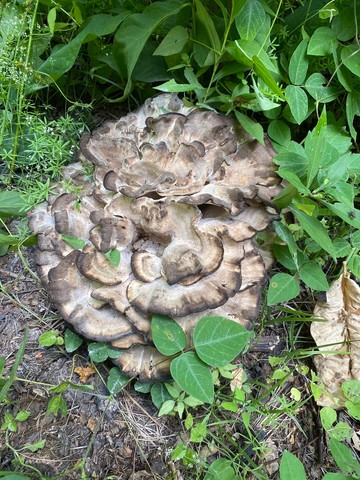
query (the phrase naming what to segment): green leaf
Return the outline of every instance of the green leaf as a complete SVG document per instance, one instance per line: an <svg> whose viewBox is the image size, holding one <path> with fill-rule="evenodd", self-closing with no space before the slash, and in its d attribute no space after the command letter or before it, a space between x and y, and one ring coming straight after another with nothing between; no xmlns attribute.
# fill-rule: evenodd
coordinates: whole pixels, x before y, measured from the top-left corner
<svg viewBox="0 0 360 480"><path fill-rule="evenodd" d="M16 421L23 422L27 420L30 416L32 414L28 411L19 411L15 418Z"/></svg>
<svg viewBox="0 0 360 480"><path fill-rule="evenodd" d="M345 407L347 411L350 416L357 420L360 420L360 405L355 405L350 401L346 401L345 403ZM352 432L351 428L348 424L344 424L347 425L350 430L350 435L346 438L351 438L352 434ZM343 438L340 438L334 437L339 440L343 440Z"/></svg>
<svg viewBox="0 0 360 480"><path fill-rule="evenodd" d="M262 144L264 145L264 132L262 127L259 123L255 122L246 115L242 113L237 110L235 110L235 114L237 119L240 124L244 129L244 130L252 136Z"/></svg>
<svg viewBox="0 0 360 480"><path fill-rule="evenodd" d="M285 97L283 92L276 82L268 69L261 60L257 56L253 56L252 61L253 59L253 68L257 74L270 89L271 91L285 101Z"/></svg>
<svg viewBox="0 0 360 480"><path fill-rule="evenodd" d="M291 171L289 171L285 168L280 168L278 171L278 175L287 180L290 184L294 186L298 192L303 194L307 196L311 193L308 188L307 188L296 174Z"/></svg>
<svg viewBox="0 0 360 480"><path fill-rule="evenodd" d="M291 133L290 129L288 125L282 121L278 119L271 121L268 127L268 134L271 139L278 144L282 146L288 145L291 140Z"/></svg>
<svg viewBox="0 0 360 480"><path fill-rule="evenodd" d="M25 444L24 448L34 453L44 448L46 443L46 442L45 438L44 440L40 440L32 444Z"/></svg>
<svg viewBox="0 0 360 480"><path fill-rule="evenodd" d="M355 277L359 279L360 277L360 255L356 254L358 255L353 255L348 262L348 266L347 264L349 270Z"/></svg>
<svg viewBox="0 0 360 480"><path fill-rule="evenodd" d="M341 52L341 58L346 67L354 74L360 78L360 48L358 44L352 44L344 47Z"/></svg>
<svg viewBox="0 0 360 480"><path fill-rule="evenodd" d="M319 56L326 56L332 54L336 50L338 43L335 33L331 29L327 27L318 27L313 34L310 39L307 51L308 55Z"/></svg>
<svg viewBox="0 0 360 480"><path fill-rule="evenodd" d="M326 277L318 263L306 263L300 268L299 273L300 279L309 287L314 290L322 291L326 291L330 288Z"/></svg>
<svg viewBox="0 0 360 480"><path fill-rule="evenodd" d="M20 194L19 192L13 191L0 191L0 217L7 218L7 217L18 216L24 215L29 205L24 195Z"/></svg>
<svg viewBox="0 0 360 480"><path fill-rule="evenodd" d="M249 332L245 327L235 322L224 317L216 316L206 316L201 319L196 326L193 337L194 345L196 352L202 361L211 366L221 367L226 365L230 362L244 350L253 336L253 332Z"/></svg>
<svg viewBox="0 0 360 480"><path fill-rule="evenodd" d="M231 461L223 458L219 458L212 462L209 468L207 473L204 478L204 480L238 480L239 477L235 473Z"/></svg>
<svg viewBox="0 0 360 480"><path fill-rule="evenodd" d="M336 203L332 204L323 200L320 201L334 213L344 220L348 224L357 229L360 229L360 209L350 208L349 206L342 203Z"/></svg>
<svg viewBox="0 0 360 480"><path fill-rule="evenodd" d="M169 31L160 44L156 49L153 54L155 56L166 56L173 55L181 53L185 46L188 41L189 37L187 30L182 25L177 25Z"/></svg>
<svg viewBox="0 0 360 480"><path fill-rule="evenodd" d="M297 85L301 85L305 80L308 68L309 61L306 53L307 49L308 41L304 38L298 45L292 55L290 59L289 66L289 77L292 84Z"/></svg>
<svg viewBox="0 0 360 480"><path fill-rule="evenodd" d="M76 237L69 235L62 234L61 237L63 241L64 241L73 248L81 250L82 249L85 247L86 243L85 241Z"/></svg>
<svg viewBox="0 0 360 480"><path fill-rule="evenodd" d="M118 267L119 264L121 259L121 255L120 251L114 248L103 254L105 255L105 256L114 267Z"/></svg>
<svg viewBox="0 0 360 480"><path fill-rule="evenodd" d="M336 259L336 253L334 247L326 229L322 223L318 220L316 218L312 217L298 209L296 207L290 206L289 208L293 213L299 222L300 226L308 233L311 238L327 252L331 255L333 259Z"/></svg>
<svg viewBox="0 0 360 480"><path fill-rule="evenodd" d="M347 120L349 127L350 133L353 139L356 140L357 134L357 130L355 129L353 124L355 116L360 116L360 93L354 89L353 91L349 92L347 96L346 103L346 114Z"/></svg>
<svg viewBox="0 0 360 480"><path fill-rule="evenodd" d="M235 19L235 23L237 30L239 34L242 39L251 41L254 40L258 33L261 29L264 23L266 18L266 14L264 9L260 2L256 0L248 0L241 10L239 14Z"/></svg>
<svg viewBox="0 0 360 480"><path fill-rule="evenodd" d="M323 103L327 103L332 101L336 99L340 94L343 90L340 88L327 86L327 79L320 73L316 72L311 75L305 82L305 88L314 99L319 102Z"/></svg>
<svg viewBox="0 0 360 480"><path fill-rule="evenodd" d="M166 387L163 383L155 383L151 388L151 397L152 401L156 408L160 409L161 407L165 402L169 400L173 400Z"/></svg>
<svg viewBox="0 0 360 480"><path fill-rule="evenodd" d="M318 173L321 163L322 159L322 153L324 145L324 139L325 139L327 119L325 106L324 107L317 123L317 124L311 133L307 137L309 140L306 145L306 150L308 154L309 162L308 161L307 183L307 187L310 188L312 183L314 179Z"/></svg>
<svg viewBox="0 0 360 480"><path fill-rule="evenodd" d="M350 243L346 240L342 238L337 238L333 240L333 244L336 252L337 258L342 258L348 256L351 252L352 249Z"/></svg>
<svg viewBox="0 0 360 480"><path fill-rule="evenodd" d="M55 6L54 8L50 9L47 15L47 21L50 32L53 37L55 30L55 25L57 13L57 9Z"/></svg>
<svg viewBox="0 0 360 480"><path fill-rule="evenodd" d="M153 87L154 89L159 90L163 92L177 93L184 92L188 92L192 91L199 90L199 85L197 84L179 84L173 79L170 80L160 85Z"/></svg>
<svg viewBox="0 0 360 480"><path fill-rule="evenodd" d="M279 237L280 239L284 241L287 245L296 265L298 266L298 259L297 261L299 251L293 236L291 232L288 227L281 222L277 222L279 221L273 223L274 228L276 233Z"/></svg>
<svg viewBox="0 0 360 480"><path fill-rule="evenodd" d="M292 85L288 85L285 90L285 97L288 103L291 113L298 124L301 124L306 117L308 112L308 97L304 91L301 87Z"/></svg>
<svg viewBox="0 0 360 480"><path fill-rule="evenodd" d="M221 43L216 29L213 21L207 10L203 5L200 0L195 0L196 9L198 18L201 23L205 29L210 40L211 46L216 53L220 53L221 49Z"/></svg>
<svg viewBox="0 0 360 480"><path fill-rule="evenodd" d="M346 472L352 474L360 475L360 464L356 460L353 455L352 451L347 447L335 439L331 437L329 444L331 453L336 463L342 472Z"/></svg>
<svg viewBox="0 0 360 480"><path fill-rule="evenodd" d="M169 0L165 2L154 2L144 9L142 13L132 14L125 19L116 32L114 43L114 56L117 64L120 71L126 70L127 82L124 93L120 100L125 98L130 94L132 83L131 79L134 69L148 39L161 24L170 17L176 14L190 3L186 2L173 0Z"/></svg>
<svg viewBox="0 0 360 480"><path fill-rule="evenodd" d="M355 248L360 249L360 231L358 230L354 232L353 232L351 236L351 245Z"/></svg>
<svg viewBox="0 0 360 480"><path fill-rule="evenodd" d="M88 345L88 349L89 355L92 361L99 363L99 362L103 362L109 358L118 358L121 353L119 350L114 348L103 342L93 342Z"/></svg>
<svg viewBox="0 0 360 480"><path fill-rule="evenodd" d="M150 393L151 389L153 385L150 383L143 383L139 381L136 381L134 384L134 388L136 392L147 394L145 393Z"/></svg>
<svg viewBox="0 0 360 480"><path fill-rule="evenodd" d="M211 404L214 399L214 387L210 369L205 363L201 361L197 355L193 352L187 352L174 359L171 363L170 370L172 376L178 385L188 394L205 403Z"/></svg>
<svg viewBox="0 0 360 480"><path fill-rule="evenodd" d="M347 476L349 475L345 475L337 473L326 473L322 478L322 480L356 480L352 477Z"/></svg>
<svg viewBox="0 0 360 480"><path fill-rule="evenodd" d="M38 340L41 346L49 347L55 345L59 345L63 344L63 340L61 336L59 335L59 331L57 330L51 330L49 331L44 333L40 335Z"/></svg>
<svg viewBox="0 0 360 480"><path fill-rule="evenodd" d="M128 384L130 380L129 377L122 373L120 369L118 367L114 367L110 369L109 374L106 385L108 390L111 394L115 394L119 392Z"/></svg>
<svg viewBox="0 0 360 480"><path fill-rule="evenodd" d="M186 336L182 328L170 317L161 315L152 315L151 327L152 339L158 351L164 355L171 356L183 350L186 346L187 341Z"/></svg>
<svg viewBox="0 0 360 480"><path fill-rule="evenodd" d="M273 305L279 303L284 302L293 298L297 296L300 292L300 287L298 281L292 276L288 274L283 273L279 273L274 275L271 279L269 285L267 299L267 305Z"/></svg>
<svg viewBox="0 0 360 480"><path fill-rule="evenodd" d="M129 14L129 12L124 12L116 16L104 14L99 14L91 16L84 22L78 35L65 45L59 45L53 50L51 54L38 69L38 72L45 74L53 80L57 79L72 68L78 55L82 45L100 36L108 35L114 32L118 26Z"/></svg>
<svg viewBox="0 0 360 480"><path fill-rule="evenodd" d="M259 58L266 68L270 71L277 74L279 73L277 67L274 65L269 57L258 42L254 41L242 40L237 40L234 42L229 42L226 48L230 55L234 57L238 62L253 69L253 58L255 57Z"/></svg>
<svg viewBox="0 0 360 480"><path fill-rule="evenodd" d="M6 472L0 472L0 476L2 479L3 480L30 480L30 478L26 476L26 477L22 475L16 474L9 474ZM3 473L6 473L4 477Z"/></svg>
<svg viewBox="0 0 360 480"><path fill-rule="evenodd" d="M294 455L286 450L285 450L282 457L280 464L280 480L306 480L306 476L304 467L300 460Z"/></svg>
<svg viewBox="0 0 360 480"><path fill-rule="evenodd" d="M170 399L171 400L166 400L161 406L159 410L158 415L159 417L165 415L166 415L173 411L175 406L175 401Z"/></svg>
<svg viewBox="0 0 360 480"><path fill-rule="evenodd" d="M47 410L46 413L48 414L52 414L56 416L60 413L65 417L67 413L67 407L66 403L63 398L61 393L51 398L48 404Z"/></svg>
<svg viewBox="0 0 360 480"><path fill-rule="evenodd" d="M64 338L65 350L69 353L71 353L77 350L83 342L83 338L82 338L76 334L71 330L67 328L64 333Z"/></svg>
<svg viewBox="0 0 360 480"><path fill-rule="evenodd" d="M341 388L346 398L356 405L360 405L360 381L358 380L347 380L342 383Z"/></svg>

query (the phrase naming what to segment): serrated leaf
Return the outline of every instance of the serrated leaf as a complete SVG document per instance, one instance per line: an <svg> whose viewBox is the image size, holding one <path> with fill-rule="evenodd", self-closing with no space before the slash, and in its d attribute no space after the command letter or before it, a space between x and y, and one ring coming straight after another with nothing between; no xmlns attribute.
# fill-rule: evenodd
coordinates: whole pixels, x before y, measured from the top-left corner
<svg viewBox="0 0 360 480"><path fill-rule="evenodd" d="M315 218L310 216L304 212L293 206L288 207L293 213L299 222L300 226L306 231L313 240L327 252L331 255L333 259L336 259L336 253L334 247L326 229L320 221Z"/></svg>
<svg viewBox="0 0 360 480"><path fill-rule="evenodd" d="M84 340L79 336L71 330L67 328L64 333L64 339L65 349L68 353L72 353L80 347Z"/></svg>
<svg viewBox="0 0 360 480"><path fill-rule="evenodd" d="M188 394L205 403L212 404L214 397L214 387L210 369L194 352L187 352L174 359L171 363L170 369L172 377L181 388Z"/></svg>
<svg viewBox="0 0 360 480"><path fill-rule="evenodd" d="M129 377L122 373L120 369L118 367L114 367L110 369L106 385L108 390L111 394L115 394L119 392L128 384L130 380Z"/></svg>
<svg viewBox="0 0 360 480"><path fill-rule="evenodd" d="M305 119L307 115L308 111L308 97L304 91L301 87L292 85L288 85L285 90L285 97L288 103L291 113L298 124L301 124Z"/></svg>
<svg viewBox="0 0 360 480"><path fill-rule="evenodd" d="M290 81L295 85L301 85L304 81L306 77L308 66L309 61L307 55L307 51L308 41L304 38L298 45L292 55L290 59L289 66L289 73Z"/></svg>
<svg viewBox="0 0 360 480"><path fill-rule="evenodd" d="M233 321L223 317L217 316L208 316L201 319L196 326L193 337L194 345L196 352L202 361L211 366L222 367L226 365L230 362L244 350L248 344L249 340L253 337L253 332L249 332L245 327Z"/></svg>
<svg viewBox="0 0 360 480"><path fill-rule="evenodd" d="M240 124L244 129L244 130L256 139L262 144L264 145L264 132L262 127L259 123L255 122L246 115L236 110L235 113L237 119Z"/></svg>
<svg viewBox="0 0 360 480"><path fill-rule="evenodd" d="M292 276L288 274L283 273L279 273L274 275L271 279L269 285L267 299L267 304L272 305L283 302L287 301L299 295L300 291L300 287L298 281Z"/></svg>
<svg viewBox="0 0 360 480"><path fill-rule="evenodd" d="M322 291L328 291L329 285L326 277L318 263L306 263L300 268L299 273L300 279L308 286L313 290Z"/></svg>
<svg viewBox="0 0 360 480"><path fill-rule="evenodd" d="M283 453L282 458L280 464L280 480L306 480L306 476L304 467L300 460L294 455L286 450Z"/></svg>
<svg viewBox="0 0 360 480"><path fill-rule="evenodd" d="M64 241L73 248L76 249L82 250L85 247L86 243L85 241L76 237L69 235L62 234L61 237L63 241Z"/></svg>
<svg viewBox="0 0 360 480"><path fill-rule="evenodd" d="M173 55L181 53L183 49L188 41L189 37L188 32L184 27L180 25L176 25L165 36L160 44L156 49L153 54L155 56L166 56Z"/></svg>
<svg viewBox="0 0 360 480"><path fill-rule="evenodd" d="M185 333L179 325L171 317L160 315L153 315L151 322L151 332L153 341L158 351L164 355L171 356L183 350L186 346L187 341Z"/></svg>

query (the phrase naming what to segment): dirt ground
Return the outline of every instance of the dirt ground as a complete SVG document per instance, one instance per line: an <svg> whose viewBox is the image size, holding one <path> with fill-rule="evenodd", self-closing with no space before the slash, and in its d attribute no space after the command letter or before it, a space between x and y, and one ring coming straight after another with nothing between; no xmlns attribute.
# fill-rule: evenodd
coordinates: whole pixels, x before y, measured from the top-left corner
<svg viewBox="0 0 360 480"><path fill-rule="evenodd" d="M32 250L28 248L25 252L27 267L15 252L0 258L0 355L6 358L5 377L9 375L27 328L28 334L25 350L16 373L17 378L7 394L8 403L0 403L0 424L4 421L5 412L10 412L14 418L21 411L31 412L29 418L17 424L17 432L0 431L0 471L30 471L29 466L46 476L59 480L92 479L172 479L176 480L195 479L194 472L188 472L170 460L170 452L180 438L184 439L184 426L174 417L157 417L157 412L148 395L138 394L131 385L110 401L104 380L111 365L97 364L97 372L88 378L86 383L95 387L91 393L69 389L62 394L68 408L66 415L53 416L45 413L52 395L48 389L66 380L83 386L73 369L90 365L85 346L69 355L62 346L45 348L37 341L41 334L52 329L64 331L65 325L52 308L46 294L34 277L35 271ZM258 439L266 442L267 454L262 460L256 459L255 445L248 445L246 452L254 462L262 462L266 476L243 475L247 479L258 478L279 479L279 460L284 449L290 450L304 462L309 480L321 479L325 471L334 471L318 416L318 407L311 401L298 409L296 418L283 414L270 427L260 414L253 424ZM248 375L258 382L265 382L269 371L268 355L274 352L260 346L247 354L246 365ZM273 406L274 412L281 407L278 399L289 398L291 388L295 387L306 393L307 385L301 374L295 376L274 396L264 396L264 404ZM284 330L269 330L267 339L275 340L278 355L286 346ZM233 441L242 444L241 418L229 432ZM27 446L45 439L45 445L34 453Z"/></svg>

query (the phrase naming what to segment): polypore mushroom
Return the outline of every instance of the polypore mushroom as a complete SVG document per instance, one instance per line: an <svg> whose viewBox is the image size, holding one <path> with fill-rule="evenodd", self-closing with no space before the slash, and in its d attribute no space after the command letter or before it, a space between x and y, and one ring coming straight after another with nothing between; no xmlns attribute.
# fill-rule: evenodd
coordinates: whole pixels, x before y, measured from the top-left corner
<svg viewBox="0 0 360 480"><path fill-rule="evenodd" d="M36 257L42 279L53 302L67 322L88 339L108 342L124 351L114 362L130 375L138 375L143 380L153 380L167 377L169 370L169 359L158 353L151 342L151 319L154 314L168 315L174 318L189 336L200 318L207 315L221 315L247 326L258 315L261 288L269 265L255 239L256 233L267 228L272 218L266 207L277 192L279 182L272 165L273 150L268 144L264 146L247 134L234 119L208 111L185 107L175 95L161 95L146 102L141 109L83 136L79 161L65 168L64 176L83 189L78 196L61 193L37 208L30 216L30 227L39 239ZM96 169L90 181L83 172L91 164ZM111 256L116 251L119 263L111 261ZM73 236L83 242L68 242Z"/></svg>

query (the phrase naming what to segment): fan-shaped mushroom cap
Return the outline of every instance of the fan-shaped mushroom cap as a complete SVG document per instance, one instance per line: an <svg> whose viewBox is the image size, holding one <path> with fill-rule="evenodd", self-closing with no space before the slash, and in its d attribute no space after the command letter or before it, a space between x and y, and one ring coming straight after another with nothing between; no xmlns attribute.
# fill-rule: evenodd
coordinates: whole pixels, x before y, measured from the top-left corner
<svg viewBox="0 0 360 480"><path fill-rule="evenodd" d="M185 107L176 96L166 94L147 101L141 109L82 137L79 162L65 167L64 176L82 189L79 195L59 193L35 210L30 217L30 227L39 237L37 259L40 274L52 300L64 318L79 332L89 339L107 341L123 351L115 363L131 376L138 375L145 381L166 378L169 372L169 360L154 349L151 334L151 319L153 314L170 315L184 329L191 345L191 333L201 317L208 315L225 316L247 327L258 314L262 285L265 280L269 261L255 240L256 233L267 228L273 216L266 208L278 190L278 180L271 161L274 152L268 144L264 146L249 136L234 119L208 111ZM93 177L86 176L91 167L95 167Z"/></svg>

